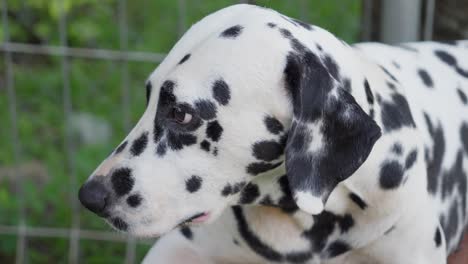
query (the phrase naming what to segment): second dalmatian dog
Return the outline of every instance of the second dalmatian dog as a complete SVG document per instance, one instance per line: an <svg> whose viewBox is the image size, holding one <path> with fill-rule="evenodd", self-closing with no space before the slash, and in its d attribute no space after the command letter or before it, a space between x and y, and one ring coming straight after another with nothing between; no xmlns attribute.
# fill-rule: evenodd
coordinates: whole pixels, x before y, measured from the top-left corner
<svg viewBox="0 0 468 264"><path fill-rule="evenodd" d="M447 256L457 248L467 221L468 119L468 41L444 43L428 42L394 46L372 43L349 46L325 30L282 15L270 9L248 5L235 5L209 15L191 27L147 80L146 87L148 106L137 125L117 148L94 172L80 190L79 197L84 206L103 217L116 229L138 236L162 236L145 258L145 263L367 263L415 264L446 263Z"/></svg>

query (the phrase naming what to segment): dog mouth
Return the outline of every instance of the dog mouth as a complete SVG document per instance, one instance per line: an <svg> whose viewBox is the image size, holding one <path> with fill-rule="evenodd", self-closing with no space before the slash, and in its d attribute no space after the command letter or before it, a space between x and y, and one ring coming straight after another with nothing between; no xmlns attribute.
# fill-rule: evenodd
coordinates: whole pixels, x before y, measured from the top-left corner
<svg viewBox="0 0 468 264"><path fill-rule="evenodd" d="M209 219L210 215L208 212L201 212L203 213L198 213L180 222L177 226L182 226L190 224L200 224L207 221Z"/></svg>

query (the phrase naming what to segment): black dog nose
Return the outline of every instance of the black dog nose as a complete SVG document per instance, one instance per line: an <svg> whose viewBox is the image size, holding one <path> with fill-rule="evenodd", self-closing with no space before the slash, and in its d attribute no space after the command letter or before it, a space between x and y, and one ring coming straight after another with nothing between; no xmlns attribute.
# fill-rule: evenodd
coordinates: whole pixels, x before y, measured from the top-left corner
<svg viewBox="0 0 468 264"><path fill-rule="evenodd" d="M103 184L95 180L92 180L87 182L80 188L79 193L79 199L84 206L91 211L101 216L104 216L106 207L108 204L110 193Z"/></svg>

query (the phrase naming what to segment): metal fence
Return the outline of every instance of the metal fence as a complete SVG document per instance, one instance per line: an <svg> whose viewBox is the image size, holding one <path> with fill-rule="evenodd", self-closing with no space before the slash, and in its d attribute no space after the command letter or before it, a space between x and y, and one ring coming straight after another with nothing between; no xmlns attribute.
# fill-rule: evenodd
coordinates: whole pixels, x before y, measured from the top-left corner
<svg viewBox="0 0 468 264"><path fill-rule="evenodd" d="M118 0L118 15L120 39L120 50L92 49L67 47L67 20L64 10L64 2L60 1L60 8L61 12L59 24L60 46L52 46L10 42L8 11L8 5L7 0L2 0L2 19L4 30L4 43L0 46L0 50L4 53L5 75L5 80L10 118L10 128L14 147L13 151L14 163L18 164L21 159L21 142L18 131L17 122L17 103L13 73L12 53L38 54L61 57L61 71L63 82L63 110L65 114L65 120L69 119L73 107L71 103L69 59L73 57L103 60L122 61L121 70L122 81L121 85L122 93L123 120L125 130L129 132L130 126L128 94L129 94L129 82L128 61L160 63L166 54L128 51L128 36L126 6L127 0ZM79 263L79 240L84 239L110 241L126 241L125 263L135 263L135 239L113 232L80 229L79 208L79 203L77 196L78 185L74 161L74 145L70 136L70 128L67 124L64 131L65 135L64 150L67 162L66 166L68 171L71 189L69 203L72 209L72 222L70 228L32 227L25 224L26 217L23 196L23 177L16 172L16 191L19 204L19 221L17 226L0 225L0 234L17 236L16 255L16 264L25 263L26 239L30 237L59 237L69 239L69 248L68 263ZM185 9L185 0L179 0L180 33L185 29L184 15Z"/></svg>
<svg viewBox="0 0 468 264"><path fill-rule="evenodd" d="M120 50L78 48L68 47L67 38L67 19L62 1L60 6L61 14L58 29L60 40L60 46L41 45L11 42L9 32L8 5L7 0L2 0L1 13L4 30L4 41L0 46L0 50L3 54L5 69L5 85L9 114L9 125L0 129L9 128L13 144L14 163L18 164L22 158L22 144L18 133L17 114L18 109L17 102L12 59L13 54L27 54L51 56L57 56L61 59L62 91L62 102L65 119L69 119L73 109L70 87L70 58L81 58L118 61L120 66L123 115L124 131L129 131L131 124L129 114L129 75L128 62L151 62L160 63L166 54L130 51L128 49L127 0L118 0L118 23L120 39ZM23 196L24 192L22 176L17 171L15 174L17 178L15 187L18 201L19 221L17 225L0 225L0 235L13 235L17 237L16 250L16 264L25 263L25 253L27 249L27 238L35 237L60 238L69 239L68 263L79 263L79 239L84 239L108 241L126 241L125 263L135 263L135 250L136 240L114 232L81 229L79 214L79 203L77 199L77 190L79 186L76 173L74 152L75 146L70 134L70 127L66 124L64 133L65 137L64 148L66 159L66 166L69 176L70 191L69 203L71 207L72 217L70 228L38 227L28 226L25 220L27 216ZM186 15L187 11L187 0L177 0L178 10L178 24L179 36L183 33L187 27ZM300 5L302 12L307 12L305 1L298 1L294 3ZM364 8L364 16L369 17L369 8ZM367 20L363 27L369 27L371 22ZM433 12L433 3L428 8L428 12ZM371 1L365 1L368 7ZM428 33L432 29L427 29ZM428 23L432 23L431 19Z"/></svg>

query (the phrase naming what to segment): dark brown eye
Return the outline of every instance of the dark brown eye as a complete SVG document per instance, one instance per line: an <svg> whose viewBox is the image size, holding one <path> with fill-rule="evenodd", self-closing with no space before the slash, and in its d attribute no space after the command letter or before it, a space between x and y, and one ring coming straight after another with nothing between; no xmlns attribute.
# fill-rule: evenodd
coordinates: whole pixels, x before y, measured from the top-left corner
<svg viewBox="0 0 468 264"><path fill-rule="evenodd" d="M173 107L169 115L170 118L174 121L180 124L185 124L189 123L192 119L192 115L186 112L178 107Z"/></svg>

